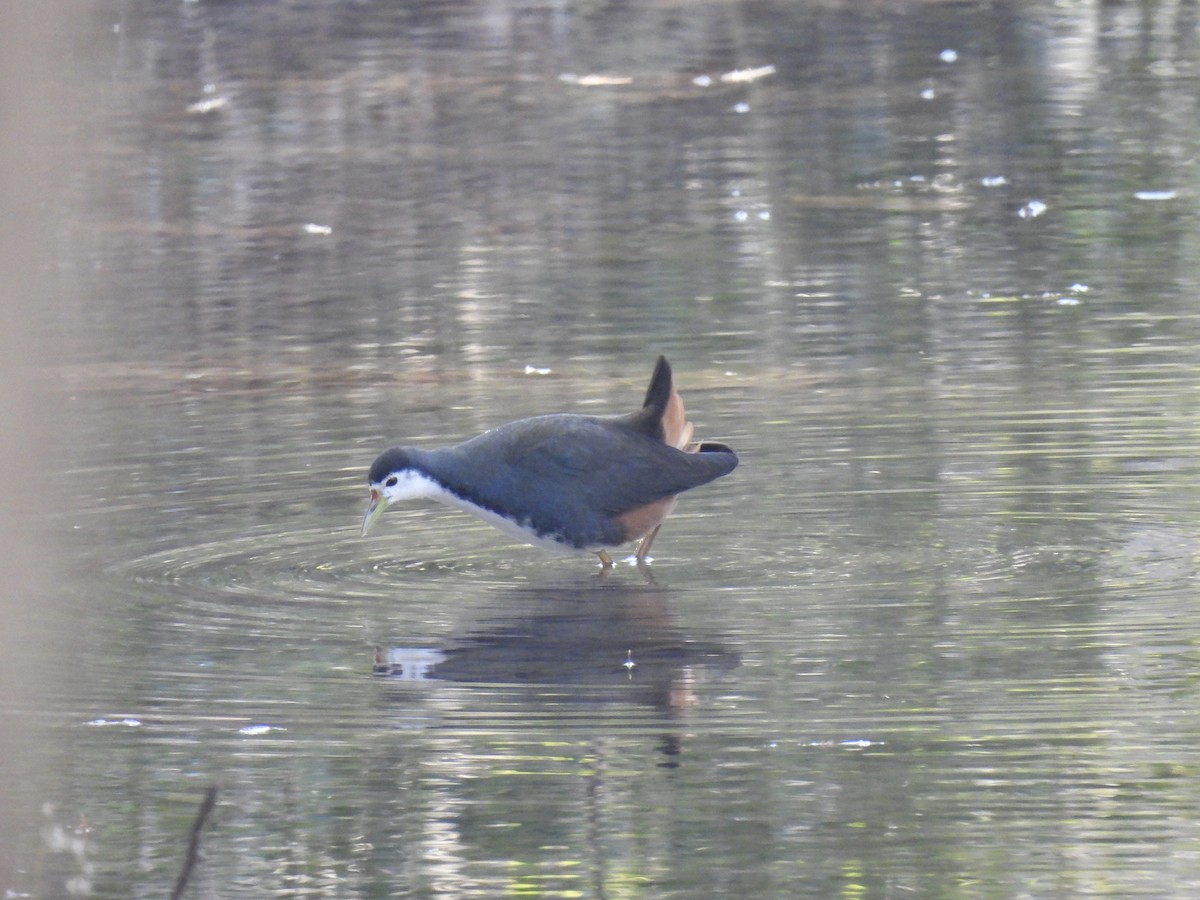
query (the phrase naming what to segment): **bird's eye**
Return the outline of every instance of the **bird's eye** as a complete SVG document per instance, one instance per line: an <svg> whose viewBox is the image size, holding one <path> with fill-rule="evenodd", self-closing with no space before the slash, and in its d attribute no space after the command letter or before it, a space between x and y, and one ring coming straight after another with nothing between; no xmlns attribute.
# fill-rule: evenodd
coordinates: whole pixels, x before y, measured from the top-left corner
<svg viewBox="0 0 1200 900"><path fill-rule="evenodd" d="M394 475L387 477L385 482L385 486L390 487L394 487L398 482L398 478Z"/></svg>

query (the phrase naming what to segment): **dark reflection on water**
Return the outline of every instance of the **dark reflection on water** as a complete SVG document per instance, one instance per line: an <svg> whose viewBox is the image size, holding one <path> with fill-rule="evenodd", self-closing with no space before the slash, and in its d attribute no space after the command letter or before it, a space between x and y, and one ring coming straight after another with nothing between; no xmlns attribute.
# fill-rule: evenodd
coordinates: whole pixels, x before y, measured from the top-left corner
<svg viewBox="0 0 1200 900"><path fill-rule="evenodd" d="M547 695L554 704L619 702L645 705L668 713L693 704L692 683L704 674L737 666L737 655L718 643L686 636L675 622L666 591L651 585L635 587L605 579L582 584L500 591L493 604L504 613L488 621L473 624L441 647L392 647L377 654L375 674L403 680L431 679L484 684L502 683L554 687L550 695L531 692L523 716L527 722L537 719L537 697Z"/></svg>
<svg viewBox="0 0 1200 900"><path fill-rule="evenodd" d="M63 174L62 305L52 310L47 370L78 439L47 457L54 521L70 541L61 559L63 604L77 628L56 649L67 688L48 690L37 713L57 739L45 748L45 822L32 823L12 892L161 898L172 884L195 807L209 782L222 786L191 895L228 896L1180 896L1197 892L1196 534L1199 214L1192 161L1200 154L1196 4L773 3L769 4L127 3L90 10L96 29L74 47L69 68L87 79L80 165ZM743 463L734 475L684 498L656 542L652 582L627 565L597 580L594 559L545 557L449 509L397 508L369 540L359 539L366 465L386 444L444 445L514 417L552 411L623 412L637 402L656 353L668 353L699 434L735 446Z"/></svg>

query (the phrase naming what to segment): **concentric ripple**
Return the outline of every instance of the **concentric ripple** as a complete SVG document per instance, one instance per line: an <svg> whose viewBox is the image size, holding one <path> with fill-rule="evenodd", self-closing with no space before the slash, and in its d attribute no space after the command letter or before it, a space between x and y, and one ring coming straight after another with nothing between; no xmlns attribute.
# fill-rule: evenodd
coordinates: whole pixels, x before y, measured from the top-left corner
<svg viewBox="0 0 1200 900"><path fill-rule="evenodd" d="M448 573L479 572L505 568L502 545L485 546L483 540L460 539L453 555L423 539L397 547L398 541L361 541L355 529L328 530L311 528L281 534L264 530L247 535L175 547L134 558L111 566L109 572L139 583L213 590L223 594L334 599L347 596L390 595L396 590L398 580Z"/></svg>

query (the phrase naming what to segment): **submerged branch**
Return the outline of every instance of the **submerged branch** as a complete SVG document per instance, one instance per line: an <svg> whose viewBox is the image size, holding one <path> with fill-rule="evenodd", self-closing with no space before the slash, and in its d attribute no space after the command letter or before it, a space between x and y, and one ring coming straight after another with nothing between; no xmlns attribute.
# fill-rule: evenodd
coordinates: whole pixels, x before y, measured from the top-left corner
<svg viewBox="0 0 1200 900"><path fill-rule="evenodd" d="M197 859L200 835L206 820L215 805L217 793L217 785L211 785L208 789L198 811L192 826L187 854L183 866L171 895L171 900L179 900L183 895Z"/></svg>

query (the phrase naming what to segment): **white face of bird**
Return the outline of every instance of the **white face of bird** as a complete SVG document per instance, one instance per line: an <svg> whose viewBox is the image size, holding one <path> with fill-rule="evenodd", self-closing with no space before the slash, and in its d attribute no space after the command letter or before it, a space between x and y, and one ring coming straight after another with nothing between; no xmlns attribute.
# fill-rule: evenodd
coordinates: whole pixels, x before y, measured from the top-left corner
<svg viewBox="0 0 1200 900"><path fill-rule="evenodd" d="M369 483L370 499L364 517L361 534L365 536L390 504L400 501L422 497L435 496L443 489L424 474L411 469L406 469L390 473L380 481Z"/></svg>

